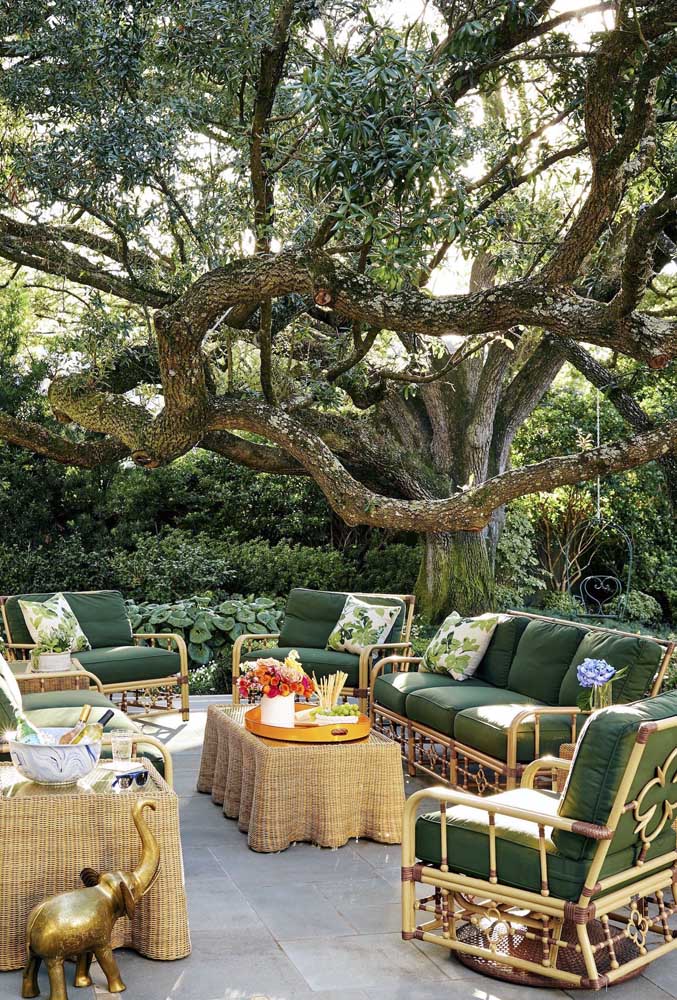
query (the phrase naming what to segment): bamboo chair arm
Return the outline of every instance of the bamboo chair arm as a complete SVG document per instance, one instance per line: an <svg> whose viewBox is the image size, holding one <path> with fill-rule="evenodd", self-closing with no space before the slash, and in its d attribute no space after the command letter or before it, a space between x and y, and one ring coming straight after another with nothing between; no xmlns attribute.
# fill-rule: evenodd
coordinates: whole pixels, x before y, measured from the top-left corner
<svg viewBox="0 0 677 1000"><path fill-rule="evenodd" d="M582 714L582 710L575 706L529 706L517 712L511 721L507 733L507 745L506 762L509 773L516 775L519 728L526 720L534 719L534 755L537 759L540 754L540 717L546 715L556 715L569 716L571 720L571 742L576 743L576 717Z"/></svg>
<svg viewBox="0 0 677 1000"><path fill-rule="evenodd" d="M373 667L370 675L369 694L370 713L373 719L374 691L375 683L383 669L387 665L392 665L393 672L400 672L400 668L398 665L404 664L404 672L409 671L409 664L422 662L422 658L409 656L402 656L393 655L380 659ZM411 644L407 643L407 647L411 648Z"/></svg>
<svg viewBox="0 0 677 1000"><path fill-rule="evenodd" d="M572 760L567 760L550 756L546 756L537 759L529 764L525 769L522 776L520 787L525 788L533 789L536 777L541 770L560 770L568 772L571 768Z"/></svg>
<svg viewBox="0 0 677 1000"><path fill-rule="evenodd" d="M586 822L509 805L504 802L495 802L495 795L486 798L444 787L434 787L414 793L406 802L404 824L410 827L416 822L416 811L421 801L427 798L451 806L459 805L484 811L489 815L500 815L532 822L534 825L553 828L581 835L594 840L610 840L614 832L607 827Z"/></svg>
<svg viewBox="0 0 677 1000"><path fill-rule="evenodd" d="M188 678L188 659L187 646L185 640L180 634L174 633L133 633L132 639L141 641L148 640L172 640L176 645L180 658L180 674L182 678Z"/></svg>

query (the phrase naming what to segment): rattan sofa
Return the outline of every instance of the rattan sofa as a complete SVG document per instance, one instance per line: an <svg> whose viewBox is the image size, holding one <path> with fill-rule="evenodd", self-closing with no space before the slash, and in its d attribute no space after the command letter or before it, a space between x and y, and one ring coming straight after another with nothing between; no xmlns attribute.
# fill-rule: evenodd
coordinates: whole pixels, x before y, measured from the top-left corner
<svg viewBox="0 0 677 1000"><path fill-rule="evenodd" d="M419 771L458 787L483 792L514 788L528 764L546 752L557 754L562 743L573 742L585 718L577 706L580 691L575 670L585 657L605 658L618 670L627 669L614 685L614 703L628 703L659 691L675 647L673 642L607 628L509 611L497 627L476 673L465 681L455 681L449 675L419 671L422 659L396 653L377 662L371 673L370 710L375 727L398 740L412 775Z"/></svg>
<svg viewBox="0 0 677 1000"><path fill-rule="evenodd" d="M173 633L132 633L123 598L118 591L95 591L91 592L63 592L92 648L75 654L71 657L84 669L97 677L105 694L120 693L120 708L125 712L129 704L141 707L146 715L173 709L174 692L178 689L180 696L180 709L184 722L189 718L189 682L187 648L183 637ZM11 661L29 657L34 645L23 616L18 600L43 602L51 598L52 593L14 595L0 598L6 639L7 656Z"/></svg>
<svg viewBox="0 0 677 1000"><path fill-rule="evenodd" d="M352 595L375 605L397 605L400 611L385 642L365 647L360 655L326 649L327 641L342 612L348 593L321 591L297 587L289 593L281 632L272 634L244 634L237 639L233 648L232 670L233 682L233 703L239 703L238 679L242 662L256 659L262 656L284 659L292 649L296 649L305 670L310 674L314 673L320 678L340 670L348 673L348 680L343 692L359 699L362 711L367 710L370 671L375 653L399 651L403 655L411 650L410 637L415 601L413 595L367 594ZM261 650L262 644L273 642L274 646Z"/></svg>
<svg viewBox="0 0 677 1000"><path fill-rule="evenodd" d="M639 973L645 966L677 948L674 928L677 855L673 824L677 811L677 691L642 702L604 709L591 716L579 739L573 763L546 757L526 767L520 788L484 798L441 787L415 792L406 805L403 840L402 937L440 944L480 972L523 984L599 989ZM571 769L563 794L534 788L538 774L556 768ZM426 799L434 800L436 811L418 816Z"/></svg>

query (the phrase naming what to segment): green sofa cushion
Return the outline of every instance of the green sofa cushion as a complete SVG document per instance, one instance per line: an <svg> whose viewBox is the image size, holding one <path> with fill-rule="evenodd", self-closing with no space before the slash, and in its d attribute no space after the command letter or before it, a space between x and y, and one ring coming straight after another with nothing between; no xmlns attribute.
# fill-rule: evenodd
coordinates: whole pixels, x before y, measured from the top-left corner
<svg viewBox="0 0 677 1000"><path fill-rule="evenodd" d="M405 706L406 716L411 720L450 737L456 737L455 722L459 713L467 709L483 705L492 705L521 703L530 704L532 700L513 692L491 686L473 677L461 682L453 681L451 685L418 691L407 696Z"/></svg>
<svg viewBox="0 0 677 1000"><path fill-rule="evenodd" d="M100 591L91 593L77 592L63 592L90 644L94 648L127 645L133 644L131 628L122 596L118 591ZM7 598L5 609L13 643L32 643L32 639L26 625L18 603L20 599L38 602L43 602L52 597L53 593L15 595Z"/></svg>
<svg viewBox="0 0 677 1000"><path fill-rule="evenodd" d="M174 675L180 671L180 658L178 653L158 647L142 646L127 646L123 645L106 648L97 648L77 654L77 659L85 670L92 672L104 685L157 679Z"/></svg>
<svg viewBox="0 0 677 1000"><path fill-rule="evenodd" d="M376 703L391 711L403 716L405 715L405 705L407 696L417 691L459 684L449 676L427 672L414 671L379 675L374 686L374 699Z"/></svg>
<svg viewBox="0 0 677 1000"><path fill-rule="evenodd" d="M517 713L524 709L525 704L515 700L523 697L512 693L513 701L507 704L493 704L468 709L456 716L454 735L458 741L502 761L507 761L507 735L510 724ZM571 741L571 727L568 719L555 715L541 716L539 755L551 754L558 755L560 744ZM522 763L535 760L534 719L524 721L520 726L518 734L517 760ZM534 703L525 698L526 703Z"/></svg>
<svg viewBox="0 0 677 1000"><path fill-rule="evenodd" d="M636 741L637 730L642 723L670 718L677 715L677 691L671 691L655 698L625 706L616 706L594 713L589 719L578 742L575 757L560 809L561 816L602 825L606 824L630 753ZM677 728L651 735L626 801L631 801L648 782L656 776L657 770L674 751L677 738ZM655 829L666 799L674 804L677 800L677 784L672 784L677 768L677 761L673 761L666 774L667 790L657 784L644 799L642 810L643 814L655 804L659 806L648 828L648 833ZM592 858L596 842L565 831L555 831L554 840L560 853L575 860ZM610 854L616 854L629 847L638 854L641 846L635 831L638 822L631 811L621 817L610 846ZM668 850L674 850L675 834L668 822L663 833L654 840L647 856L648 860Z"/></svg>
<svg viewBox="0 0 677 1000"><path fill-rule="evenodd" d="M544 704L558 705L561 684L577 649L585 633L583 629L571 625L531 620L521 636L509 674L508 688Z"/></svg>
<svg viewBox="0 0 677 1000"><path fill-rule="evenodd" d="M295 587L289 594L279 640L280 647L325 649L328 639L342 612L348 593L340 592L319 591ZM359 595L361 600L379 606L399 606L400 611L386 640L388 642L398 642L401 636L407 608L401 599L364 595Z"/></svg>
<svg viewBox="0 0 677 1000"><path fill-rule="evenodd" d="M474 676L497 687L506 688L511 665L520 639L529 622L528 618L512 616L499 623L494 631L488 648Z"/></svg>
<svg viewBox="0 0 677 1000"><path fill-rule="evenodd" d="M318 679L341 670L348 674L348 679L346 683L347 687L357 687L359 683L359 659L357 655L322 649L298 647L295 647L304 670L311 676L314 671ZM279 660L284 660L293 647L280 647L252 650L243 653L241 661L248 661L255 660L261 657L272 657Z"/></svg>
<svg viewBox="0 0 677 1000"><path fill-rule="evenodd" d="M604 659L618 670L627 667L627 673L612 685L614 704L631 702L642 698L650 688L653 677L657 671L665 651L664 647L650 639L639 636L630 637L594 631L590 631L585 635L578 648L562 683L559 699L561 705L576 705L579 696L583 691L577 680L577 667L587 658Z"/></svg>
<svg viewBox="0 0 677 1000"><path fill-rule="evenodd" d="M500 883L540 894L541 881L537 826L532 822L496 815L496 849L497 869ZM447 856L452 871L487 880L489 876L489 845L487 813L479 809L455 806L447 810ZM590 862L565 857L556 849L552 828L545 827L549 892L557 898L578 901ZM440 812L433 812L418 818L416 826L416 855L422 861L435 866L441 864ZM558 796L552 792L519 788L493 796L491 800L552 815L557 812ZM633 865L632 851L624 850L608 859L601 872L605 877Z"/></svg>

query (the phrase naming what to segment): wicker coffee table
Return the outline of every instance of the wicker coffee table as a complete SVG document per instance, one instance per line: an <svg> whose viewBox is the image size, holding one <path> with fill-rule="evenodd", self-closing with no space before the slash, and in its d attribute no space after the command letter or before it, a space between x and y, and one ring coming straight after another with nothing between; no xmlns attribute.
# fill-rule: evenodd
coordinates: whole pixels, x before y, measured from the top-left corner
<svg viewBox="0 0 677 1000"><path fill-rule="evenodd" d="M285 743L255 736L244 728L244 716L249 706L212 706L208 712L198 785L199 792L211 793L213 801L222 806L225 817L238 820L239 830L247 832L249 847L258 852L278 852L298 841L308 841L324 847L340 847L352 838L363 837L386 843L400 843L404 800L404 785L399 746L381 734L373 732L364 740L338 744Z"/></svg>
<svg viewBox="0 0 677 1000"><path fill-rule="evenodd" d="M101 871L132 868L137 864L141 846L130 812L135 797L153 798L157 805L156 812L146 812L145 819L160 844L161 861L158 879L137 907L131 923L125 916L115 924L112 947L130 947L147 957L162 960L180 959L191 953L179 827L178 798L153 767L143 760L149 771L149 781L141 791L134 787L118 794L110 789L115 773L100 766L74 786L43 786L24 780L10 763L0 765L0 971L16 969L24 965L26 917L33 906L47 896L82 886L78 873L87 865Z"/></svg>

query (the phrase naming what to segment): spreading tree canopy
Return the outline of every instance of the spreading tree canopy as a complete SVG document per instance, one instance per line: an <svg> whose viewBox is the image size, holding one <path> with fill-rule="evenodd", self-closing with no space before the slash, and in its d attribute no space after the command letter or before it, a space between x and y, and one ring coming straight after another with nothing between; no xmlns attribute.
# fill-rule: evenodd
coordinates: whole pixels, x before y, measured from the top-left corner
<svg viewBox="0 0 677 1000"><path fill-rule="evenodd" d="M21 284L31 298L35 325L24 342L52 359L44 420L0 411L0 437L61 462L87 467L128 458L153 469L200 446L262 471L312 476L345 522L421 532L427 540L418 591L433 616L455 604L464 612L491 603L491 558L504 504L521 496L659 460L671 495L677 496L675 414L649 414L642 406L642 388L675 370L677 331L670 266L677 243L677 0L619 0L561 5L549 0L439 0L435 6L330 0L15 0L0 12L0 253L4 285ZM626 438L520 468L509 465L512 439L567 361L609 396L628 424ZM470 261L468 289L437 295L433 288Z"/></svg>

